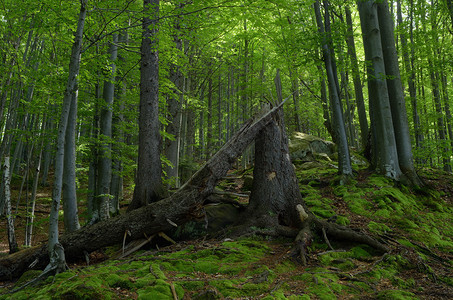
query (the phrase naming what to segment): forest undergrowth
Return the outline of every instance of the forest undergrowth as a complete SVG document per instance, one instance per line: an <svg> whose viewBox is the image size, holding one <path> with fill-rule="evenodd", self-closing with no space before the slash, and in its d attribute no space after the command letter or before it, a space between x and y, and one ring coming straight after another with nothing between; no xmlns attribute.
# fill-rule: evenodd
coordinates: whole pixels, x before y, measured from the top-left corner
<svg viewBox="0 0 453 300"><path fill-rule="evenodd" d="M228 230L222 231L221 237L202 235L195 239L181 241L171 244L164 238L154 240L141 249L121 258L122 244L90 254L90 266L84 260L69 266L70 270L48 279L44 282L13 294L7 294L10 290L20 286L40 272L33 270L26 272L18 281L0 283L0 299L229 299L451 299L453 295L453 176L439 171L419 170L429 188L419 191L415 191L365 170L359 170L357 176L346 185L338 185L339 178L331 164L320 162L307 169L305 164L296 165L302 194L311 211L317 216L370 234L389 247L390 251L382 256L366 245L353 245L334 240L315 239L311 245L307 267L303 266L295 254L293 241L282 238L272 239L265 236L229 237ZM232 172L218 187L226 193L247 194L247 178L252 172ZM46 213L50 206L50 198L47 206L43 200L38 208L35 243L44 240L47 227ZM6 237L4 220L2 218L0 234ZM232 196L237 201L246 203L246 198ZM0 250L4 254L8 247L1 242Z"/></svg>

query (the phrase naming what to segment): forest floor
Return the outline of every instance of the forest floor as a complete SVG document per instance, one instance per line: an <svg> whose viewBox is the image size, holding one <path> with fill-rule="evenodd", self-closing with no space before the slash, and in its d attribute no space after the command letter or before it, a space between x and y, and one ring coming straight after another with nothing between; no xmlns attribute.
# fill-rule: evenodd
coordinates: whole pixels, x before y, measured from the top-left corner
<svg viewBox="0 0 453 300"><path fill-rule="evenodd" d="M331 240L332 250L323 238L316 238L310 247L308 265L303 267L293 251L294 243L288 239L272 239L261 236L252 236L236 239L229 238L226 230L220 239L206 236L170 244L164 239L155 239L152 244L123 258L112 258L121 252L121 245L101 250L91 254L89 267L84 260L69 266L70 270L60 274L34 287L29 287L17 293L5 294L10 290L24 283L40 271L28 271L16 282L0 282L0 299L259 299L453 299L453 176L437 171L428 170L419 172L429 187L421 191L415 191L364 170L359 170L355 179L344 186L338 185L338 176L331 164L320 162L316 165L296 164L301 191L307 204L315 215L370 234L388 246L390 251L383 255L364 245L353 245ZM38 197L34 244L46 240L51 189L45 189ZM226 192L247 193L244 179L252 173L248 171L232 173L218 187ZM24 209L20 204L16 221L19 244L23 243L24 220L21 216ZM0 218L0 252L7 253L5 217ZM247 198L234 198L245 203Z"/></svg>

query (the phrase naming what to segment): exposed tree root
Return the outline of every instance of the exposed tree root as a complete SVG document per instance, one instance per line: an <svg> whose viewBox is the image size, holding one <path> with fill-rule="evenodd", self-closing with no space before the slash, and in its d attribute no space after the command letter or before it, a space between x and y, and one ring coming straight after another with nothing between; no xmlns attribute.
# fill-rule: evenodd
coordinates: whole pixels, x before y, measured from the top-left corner
<svg viewBox="0 0 453 300"><path fill-rule="evenodd" d="M124 214L62 236L60 242L65 249L66 258L70 261L74 261L83 257L88 253L104 247L121 243L124 239L124 233L127 232L128 238L132 240L143 238L145 234L149 236L161 232L168 231L173 228L175 224L181 225L194 218L199 218L203 208L203 202L213 191L218 181L224 178L236 160L261 131L265 127L273 120L273 116L278 112L284 102L263 115L258 116L247 121L225 145L199 170L193 175L191 179L170 197ZM8 280L18 277L30 268L44 268L49 262L46 245L42 245L35 248L28 249L0 259L0 280Z"/></svg>

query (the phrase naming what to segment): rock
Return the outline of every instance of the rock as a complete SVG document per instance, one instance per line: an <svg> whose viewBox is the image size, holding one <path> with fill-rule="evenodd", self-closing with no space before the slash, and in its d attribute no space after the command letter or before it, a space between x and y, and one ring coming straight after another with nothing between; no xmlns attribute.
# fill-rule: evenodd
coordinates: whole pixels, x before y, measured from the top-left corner
<svg viewBox="0 0 453 300"><path fill-rule="evenodd" d="M290 138L289 147L291 157L292 161L297 161L306 162L320 160L318 159L324 160L331 161L331 157L336 153L335 144L332 142L323 140L323 139L314 136L299 132L294 132Z"/></svg>

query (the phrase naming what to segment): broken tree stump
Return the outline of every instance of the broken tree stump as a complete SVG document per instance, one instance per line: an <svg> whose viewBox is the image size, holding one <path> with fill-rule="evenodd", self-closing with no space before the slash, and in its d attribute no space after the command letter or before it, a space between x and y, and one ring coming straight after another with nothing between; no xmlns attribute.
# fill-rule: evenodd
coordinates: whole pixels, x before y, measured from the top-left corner
<svg viewBox="0 0 453 300"><path fill-rule="evenodd" d="M142 238L145 234L149 236L153 234L171 229L176 224L180 225L203 214L202 207L203 202L213 191L218 181L223 178L236 160L261 131L265 127L271 122L274 116L285 102L284 100L280 105L262 115L249 119L227 143L198 171L177 191L170 197L135 210L64 235L60 239L60 243L64 248L67 262L83 258L86 254L104 247L121 243L125 232L129 232L131 240ZM45 245L40 245L0 259L0 280L8 280L18 277L30 268L43 268L50 262Z"/></svg>

